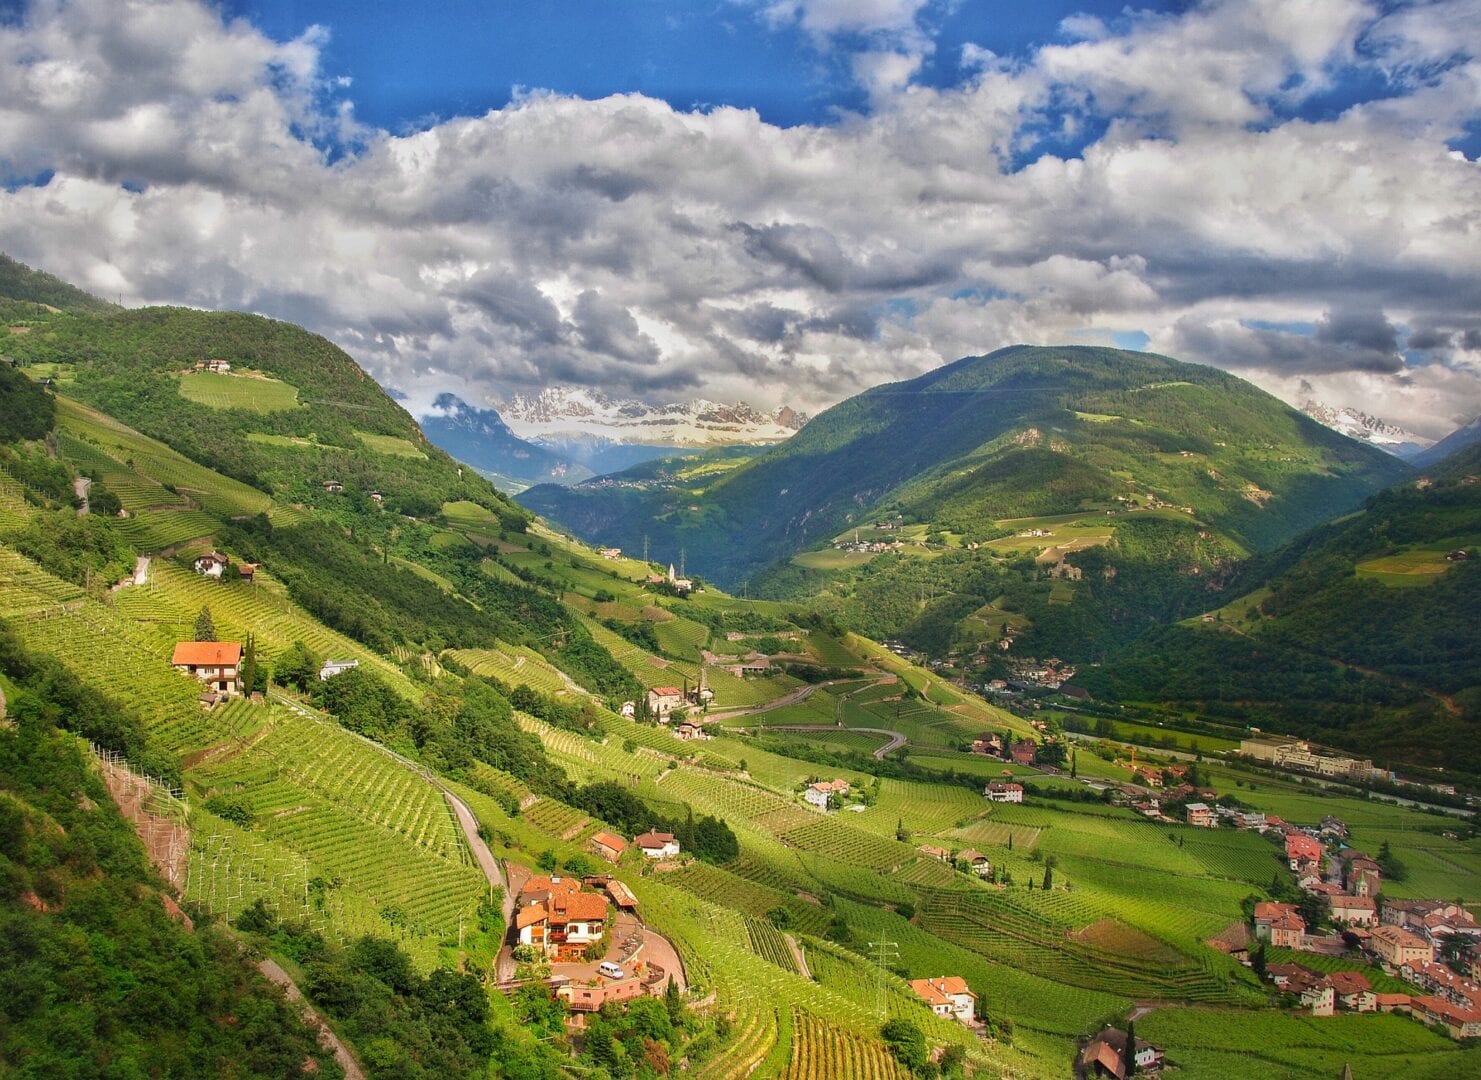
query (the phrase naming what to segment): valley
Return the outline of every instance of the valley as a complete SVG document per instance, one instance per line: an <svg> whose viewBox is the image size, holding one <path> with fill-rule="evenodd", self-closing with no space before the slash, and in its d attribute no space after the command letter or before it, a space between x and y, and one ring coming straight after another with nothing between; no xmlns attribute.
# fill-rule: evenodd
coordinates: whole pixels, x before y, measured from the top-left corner
<svg viewBox="0 0 1481 1080"><path fill-rule="evenodd" d="M568 1069L735 1078L929 1075L897 1047L913 1031L945 1069L985 1076L1062 1077L1103 1026L1131 1023L1181 1077L1460 1076L1481 1069L1480 1052L1429 1013L1441 959L1474 963L1470 910L1481 898L1481 840L1466 802L1475 766L1445 740L1474 719L1473 581L1477 491L1469 458L1424 474L1328 432L1211 369L1062 349L962 361L907 393L889 388L815 419L781 447L684 451L569 490L532 489L527 510L442 450L339 349L294 327L244 315L81 307L35 315L7 344L0 443L0 780L45 833L30 755L71 756L80 777L125 771L146 794L132 810L156 869L137 873L193 921L169 925L281 966L368 1076L557 1075ZM1459 814L1432 812L1243 756L1251 721L1454 778ZM1382 869L1381 902L1461 901L1425 932L1431 965L1395 963L1333 913L1342 900L1368 899L1367 857ZM1412 1012L1323 1008L1259 974L1291 962L1315 984L1352 970ZM4 910L36 931L72 914L37 858ZM935 432L909 460L891 462L876 422ZM1299 908L1302 933L1256 945L1266 904ZM284 1043L326 1076L342 1067L300 1031ZM1363 630L1413 647L1369 654ZM1424 753L1398 755L1394 717ZM957 425L927 422L938 395ZM967 1004L937 1005L943 978Z"/></svg>

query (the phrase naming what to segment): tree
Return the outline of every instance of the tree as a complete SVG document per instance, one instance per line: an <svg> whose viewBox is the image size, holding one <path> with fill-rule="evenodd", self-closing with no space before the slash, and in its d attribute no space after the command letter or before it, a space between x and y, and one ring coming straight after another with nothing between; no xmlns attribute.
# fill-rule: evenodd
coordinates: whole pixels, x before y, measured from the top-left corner
<svg viewBox="0 0 1481 1080"><path fill-rule="evenodd" d="M914 1072L922 1070L929 1059L927 1046L924 1034L914 1022L900 1018L895 1018L886 1022L881 1029L881 1037L892 1054L900 1064Z"/></svg>
<svg viewBox="0 0 1481 1080"><path fill-rule="evenodd" d="M1259 978L1263 980L1267 972L1267 962L1265 945L1262 941L1250 955L1252 969Z"/></svg>
<svg viewBox="0 0 1481 1080"><path fill-rule="evenodd" d="M1070 775L1072 779L1077 777L1077 748L1071 752L1071 764Z"/></svg>
<svg viewBox="0 0 1481 1080"><path fill-rule="evenodd" d="M909 834L903 824L903 817L897 818L896 839L900 842L908 842Z"/></svg>
<svg viewBox="0 0 1481 1080"><path fill-rule="evenodd" d="M293 687L306 691L311 687L316 679L320 665L317 657L300 641L295 641L290 647L277 657L273 667L273 681L282 686Z"/></svg>
<svg viewBox="0 0 1481 1080"><path fill-rule="evenodd" d="M1053 875L1053 866L1046 865L1043 878L1042 889L1047 891L1052 889Z"/></svg>
<svg viewBox="0 0 1481 1080"><path fill-rule="evenodd" d="M257 690L258 669L256 656L255 635L248 633L244 646L241 670L241 679L244 691L249 694Z"/></svg>
<svg viewBox="0 0 1481 1080"><path fill-rule="evenodd" d="M1013 836L1010 830L1008 836L1008 840L1007 847L1010 852L1013 850Z"/></svg>
<svg viewBox="0 0 1481 1080"><path fill-rule="evenodd" d="M668 979L665 989L664 1000L671 1024L677 1025L681 1022L683 1014L683 1002L674 979L671 973Z"/></svg>
<svg viewBox="0 0 1481 1080"><path fill-rule="evenodd" d="M196 620L194 630L195 640L213 642L217 640L214 624L209 606L203 606Z"/></svg>
<svg viewBox="0 0 1481 1080"><path fill-rule="evenodd" d="M1124 1075L1133 1076L1137 1071L1135 1046L1136 1040L1134 1026L1134 1021L1128 1020L1127 1027L1125 1048L1123 1060L1124 1064Z"/></svg>

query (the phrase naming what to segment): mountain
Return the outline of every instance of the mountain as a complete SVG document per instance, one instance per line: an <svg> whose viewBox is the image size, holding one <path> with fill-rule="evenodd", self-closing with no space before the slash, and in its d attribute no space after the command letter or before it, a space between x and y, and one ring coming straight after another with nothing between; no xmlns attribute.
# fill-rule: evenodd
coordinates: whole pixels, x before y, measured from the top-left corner
<svg viewBox="0 0 1481 1080"><path fill-rule="evenodd" d="M746 403L723 404L704 400L654 405L630 399L614 399L590 389L557 386L546 388L533 395L515 395L498 407L504 419L518 436L544 445L574 439L668 447L702 447L719 445L772 443L787 439L807 420L786 406L773 413L763 412Z"/></svg>
<svg viewBox="0 0 1481 1080"><path fill-rule="evenodd" d="M444 393L434 401L434 411L421 419L421 426L430 441L456 458L489 476L504 490L520 490L537 482L574 483L594 475L586 466L574 463L548 448L530 443L514 434L496 410L475 408L454 395Z"/></svg>
<svg viewBox="0 0 1481 1080"><path fill-rule="evenodd" d="M691 570L724 584L742 581L766 566L886 513L980 542L1001 534L997 520L1100 508L1113 513L1139 506L1204 522L1246 549L1268 549L1356 504L1410 471L1391 455L1339 435L1250 384L1219 370L1151 354L1099 348L1015 346L950 364L912 380L876 387L821 413L790 439L736 468L691 479L678 470L618 475L566 489L538 485L518 497L525 506L565 524L584 538L634 549L647 534L657 557L668 560L684 549Z"/></svg>
<svg viewBox="0 0 1481 1080"><path fill-rule="evenodd" d="M1412 463L1421 468L1429 468L1442 463L1451 456L1469 447L1481 442L1481 416L1458 428L1414 458Z"/></svg>
<svg viewBox="0 0 1481 1080"><path fill-rule="evenodd" d="M1249 724L1355 749L1378 760L1422 763L1481 774L1481 746L1475 738L1481 718L1481 559L1481 444L1464 450L1427 479L1394 487L1373 497L1360 511L1314 529L1285 547L1251 563L1234 592L1242 597L1210 615L1148 635L1079 680L1100 698L1163 702L1169 709L1240 727Z"/></svg>
<svg viewBox="0 0 1481 1080"><path fill-rule="evenodd" d="M1337 408L1309 399L1301 407L1302 412L1328 427L1352 438L1369 443L1406 460L1412 460L1434 444L1435 440L1413 433L1367 413L1350 407Z"/></svg>
<svg viewBox="0 0 1481 1080"><path fill-rule="evenodd" d="M0 317L13 324L35 317L58 312L104 312L120 310L117 306L44 272L31 268L0 252Z"/></svg>

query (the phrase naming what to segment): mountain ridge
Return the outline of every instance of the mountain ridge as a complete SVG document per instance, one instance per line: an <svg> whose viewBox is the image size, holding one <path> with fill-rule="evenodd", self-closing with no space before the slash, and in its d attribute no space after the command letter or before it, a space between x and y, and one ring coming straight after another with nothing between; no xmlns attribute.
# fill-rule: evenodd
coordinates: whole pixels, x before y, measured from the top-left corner
<svg viewBox="0 0 1481 1080"><path fill-rule="evenodd" d="M1228 532L1247 546L1268 547L1361 502L1361 498L1409 472L1392 456L1339 435L1231 374L1153 354L1087 347L1012 346L987 355L963 358L911 380L874 387L821 413L792 438L695 490L693 486L652 487L644 497L641 481L613 497L587 484L566 492L539 486L520 495L521 504L562 522L584 537L631 546L646 529L669 550L687 549L692 566L724 583L733 583L886 507L965 532L987 519L1081 509L1081 503L1151 493L1161 502L1215 512Z"/></svg>

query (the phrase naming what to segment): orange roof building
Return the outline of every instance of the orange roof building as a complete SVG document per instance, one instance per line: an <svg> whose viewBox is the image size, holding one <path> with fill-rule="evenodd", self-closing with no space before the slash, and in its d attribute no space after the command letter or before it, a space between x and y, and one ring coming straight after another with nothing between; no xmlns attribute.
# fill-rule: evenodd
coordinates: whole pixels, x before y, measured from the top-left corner
<svg viewBox="0 0 1481 1080"><path fill-rule="evenodd" d="M176 669L196 677L210 690L226 694L241 693L240 670L242 647L239 642L179 642L175 648L171 662Z"/></svg>

